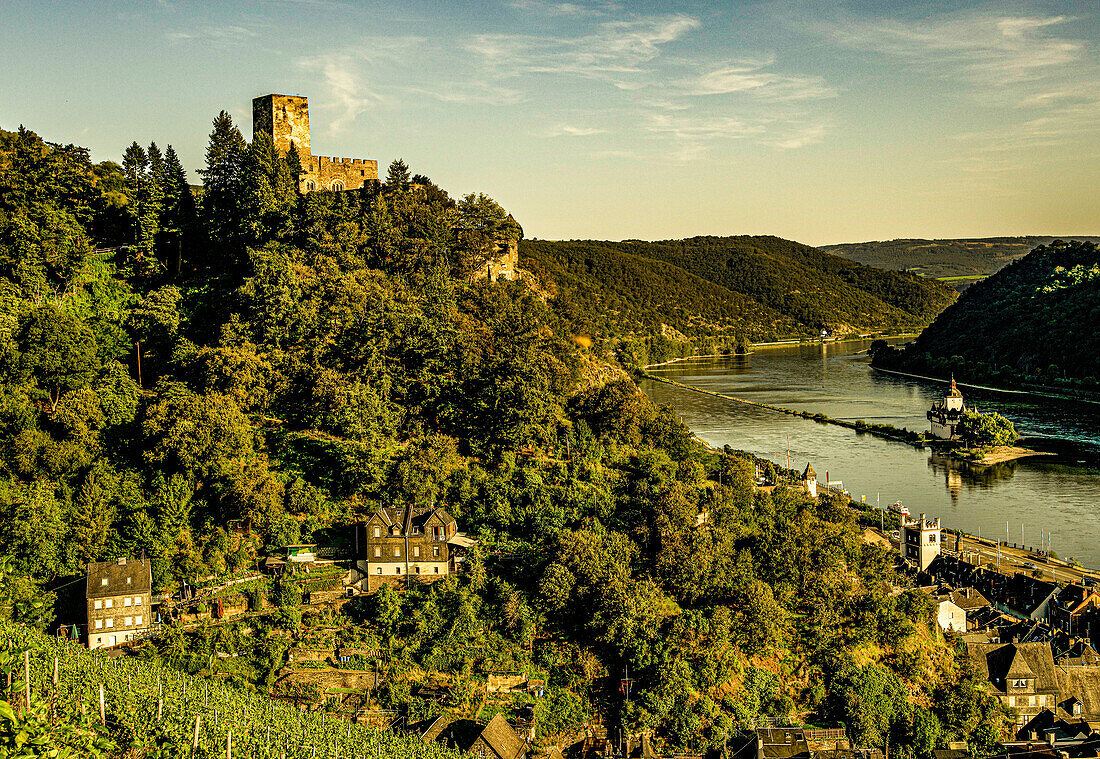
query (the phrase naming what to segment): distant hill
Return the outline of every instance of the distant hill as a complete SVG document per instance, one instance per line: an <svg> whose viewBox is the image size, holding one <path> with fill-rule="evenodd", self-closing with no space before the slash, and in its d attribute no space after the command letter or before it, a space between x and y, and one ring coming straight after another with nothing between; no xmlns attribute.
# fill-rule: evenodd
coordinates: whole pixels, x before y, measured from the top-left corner
<svg viewBox="0 0 1100 759"><path fill-rule="evenodd" d="M1097 387L1100 370L1100 250L1091 242L1060 242L1042 246L965 291L955 304L946 309L905 351L882 350L875 358L875 365L945 376L952 372L963 379L1008 384L1042 384L1075 387Z"/></svg>
<svg viewBox="0 0 1100 759"><path fill-rule="evenodd" d="M823 327L838 335L920 328L930 322L955 296L948 286L905 272L889 272L864 266L799 243L768 236L704 237L659 242L625 241L621 242L524 240L520 245L521 266L539 273L556 288L556 308L581 328L606 336L669 334L665 324L689 339L744 339L756 341L817 334Z"/></svg>
<svg viewBox="0 0 1100 759"><path fill-rule="evenodd" d="M1048 244L1059 238L1039 236L950 239L902 239L821 246L820 249L867 265L890 270L906 270L932 278L957 277L983 277L994 273L1012 261L1022 257L1038 246ZM1083 240L1100 241L1100 238L1076 237L1063 237L1064 240Z"/></svg>

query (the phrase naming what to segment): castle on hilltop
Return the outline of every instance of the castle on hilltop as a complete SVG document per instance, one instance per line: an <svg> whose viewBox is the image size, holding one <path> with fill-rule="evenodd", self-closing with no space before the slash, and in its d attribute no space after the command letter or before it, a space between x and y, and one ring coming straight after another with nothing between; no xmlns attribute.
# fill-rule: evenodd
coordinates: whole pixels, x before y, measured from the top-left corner
<svg viewBox="0 0 1100 759"><path fill-rule="evenodd" d="M253 140L257 134L264 133L270 137L275 148L280 154L286 154L293 144L298 151L303 171L299 181L299 191L306 192L322 189L339 191L359 189L369 182L378 182L378 161L360 158L345 158L313 155L311 151L308 100L305 96L270 94L253 99Z"/></svg>

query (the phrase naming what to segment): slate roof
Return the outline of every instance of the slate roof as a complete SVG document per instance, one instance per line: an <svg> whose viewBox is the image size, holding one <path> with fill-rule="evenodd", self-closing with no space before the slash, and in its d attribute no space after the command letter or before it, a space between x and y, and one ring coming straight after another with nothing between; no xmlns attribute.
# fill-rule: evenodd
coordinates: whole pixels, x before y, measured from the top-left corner
<svg viewBox="0 0 1100 759"><path fill-rule="evenodd" d="M525 752L526 746L522 739L507 721L502 714L498 713L490 721L481 732L480 736L501 759L516 759Z"/></svg>
<svg viewBox="0 0 1100 759"><path fill-rule="evenodd" d="M1100 666L1067 666L1057 668L1057 680L1061 696L1066 700L1074 697L1080 701L1082 706L1082 716L1094 718L1100 718Z"/></svg>
<svg viewBox="0 0 1100 759"><path fill-rule="evenodd" d="M443 507L409 508L379 507L373 516L378 516L387 527L397 525L402 527L403 531L408 532L411 526L416 526L422 530L425 523L434 515L438 515L444 524L455 524L455 520Z"/></svg>
<svg viewBox="0 0 1100 759"><path fill-rule="evenodd" d="M146 559L120 559L116 561L88 563L87 567L86 598L99 598L120 595L146 593L151 591L151 562ZM104 578L108 580L107 586L101 583Z"/></svg>
<svg viewBox="0 0 1100 759"><path fill-rule="evenodd" d="M1006 679L1035 679L1033 692L1057 692L1059 688L1057 672L1049 643L1046 643L1010 643L1006 644L986 643L967 644L968 652L978 671L1001 693L1006 693Z"/></svg>
<svg viewBox="0 0 1100 759"><path fill-rule="evenodd" d="M949 599L958 606L966 611L970 612L985 607L990 607L993 603L976 589L971 587L967 587L951 591L946 595Z"/></svg>
<svg viewBox="0 0 1100 759"><path fill-rule="evenodd" d="M808 463L806 468L803 474L803 482L811 478L815 480L817 479L816 473L810 464Z"/></svg>

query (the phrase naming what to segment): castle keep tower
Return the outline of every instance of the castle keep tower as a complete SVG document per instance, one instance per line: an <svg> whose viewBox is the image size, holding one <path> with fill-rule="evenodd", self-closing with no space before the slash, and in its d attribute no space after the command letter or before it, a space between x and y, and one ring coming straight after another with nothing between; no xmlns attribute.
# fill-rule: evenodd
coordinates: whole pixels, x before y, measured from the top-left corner
<svg viewBox="0 0 1100 759"><path fill-rule="evenodd" d="M308 99L303 96L271 94L253 99L253 138L260 133L265 133L271 138L275 148L280 154L287 154L292 144L296 147L300 157L303 173L300 179L299 190L303 192L318 190L349 190L358 189L368 182L378 180L377 161L358 158L344 158L312 155L311 147L308 106Z"/></svg>
<svg viewBox="0 0 1100 759"><path fill-rule="evenodd" d="M292 144L296 146L304 168L311 163L310 135L308 101L307 97L270 94L253 99L253 137L262 132L270 136L276 150L285 155L289 150Z"/></svg>

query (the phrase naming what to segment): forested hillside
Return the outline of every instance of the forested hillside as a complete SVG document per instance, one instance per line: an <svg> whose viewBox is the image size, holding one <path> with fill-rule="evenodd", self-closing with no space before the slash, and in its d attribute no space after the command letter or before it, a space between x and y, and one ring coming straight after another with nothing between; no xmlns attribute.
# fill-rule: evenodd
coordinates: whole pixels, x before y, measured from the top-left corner
<svg viewBox="0 0 1100 759"><path fill-rule="evenodd" d="M820 246L821 250L868 265L884 269L910 271L930 278L973 277L979 278L993 274L1011 262L1026 255L1037 246L1048 244L1059 238L1034 236L970 239L901 239ZM1086 241L1093 238L1078 238Z"/></svg>
<svg viewBox="0 0 1100 759"><path fill-rule="evenodd" d="M947 309L904 351L880 351L875 365L946 376L953 372L958 378L1004 384L1043 384L1071 388L1097 388L1100 375L1100 335L1095 328L1100 321L1100 253L1095 243L1057 241L1041 247L965 291L956 303Z"/></svg>
<svg viewBox="0 0 1100 759"><path fill-rule="evenodd" d="M378 648L380 686L360 695L371 709L478 714L489 672L548 672L545 694L535 708L539 741L547 745L592 720L634 735L649 731L662 751L715 748L762 721L844 724L855 743L931 759L933 749L964 738L977 753L987 750L1004 715L933 621L931 601L919 592L892 593L893 555L862 540L854 512L828 498L812 501L794 486L758 491L752 457L699 445L669 408L655 408L628 378L602 384L581 372L609 360L601 345L578 339L578 315L549 308L525 282L470 282L490 242L521 233L502 207L483 195L451 196L395 160L382 186L351 192L298 194L296 155L279 156L262 136L248 145L224 111L213 122L198 203L173 150L130 145L121 164L92 164L83 148L45 144L31 131L6 134L0 148L0 543L12 560L0 568L0 617L51 630L55 592L79 582L84 562L143 554L151 560L154 591L171 591L196 578L223 578L292 543L339 545L376 505L443 505L480 544L463 573L401 592L385 589L342 608L305 609L293 581L274 587L275 609L256 602L242 621L170 627L131 653L190 674L269 694L291 647L330 631L343 643ZM686 272L694 247L616 244L606 250L668 259L686 290L719 260L732 260L722 281L769 295L769 308L743 303L763 320L862 315L884 325L918 322L944 294L800 249L795 259L780 244L714 241L697 249L703 263ZM97 729L76 709L35 728L58 744L103 739L103 756L122 756L132 722ZM446 676L454 699L445 705L412 697L413 677ZM157 732L159 756L190 755L183 730ZM811 286L846 294L839 299L789 296ZM0 742L21 729L0 706ZM908 293L926 293L917 313L895 308ZM317 693L290 694L312 709L324 708ZM627 701L617 685L627 667L635 683ZM787 282L762 270L770 258L792 278Z"/></svg>
<svg viewBox="0 0 1100 759"><path fill-rule="evenodd" d="M947 286L904 273L880 271L777 237L702 237L663 242L523 241L520 264L539 272L557 288L555 308L582 328L586 323L603 337L656 335L664 323L700 343L708 340L712 347L731 346L739 339L758 341L816 335L824 328L836 334L865 333L919 328L929 322L954 296Z"/></svg>

